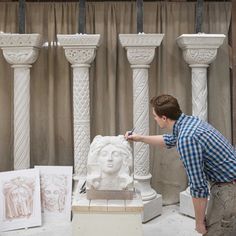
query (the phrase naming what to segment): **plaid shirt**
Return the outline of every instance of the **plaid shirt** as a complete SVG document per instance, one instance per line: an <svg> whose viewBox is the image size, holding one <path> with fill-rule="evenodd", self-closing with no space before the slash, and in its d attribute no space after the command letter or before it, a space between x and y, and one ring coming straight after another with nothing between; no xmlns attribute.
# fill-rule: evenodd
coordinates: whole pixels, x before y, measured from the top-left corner
<svg viewBox="0 0 236 236"><path fill-rule="evenodd" d="M190 190L192 197L201 198L205 198L209 195L208 186L208 181L217 182L229 182L236 179L236 152L234 148L224 136L209 124L196 117L182 114L175 123L173 129L173 134L164 134L163 136L165 144L169 148L176 146L178 152L186 170L189 180Z"/></svg>

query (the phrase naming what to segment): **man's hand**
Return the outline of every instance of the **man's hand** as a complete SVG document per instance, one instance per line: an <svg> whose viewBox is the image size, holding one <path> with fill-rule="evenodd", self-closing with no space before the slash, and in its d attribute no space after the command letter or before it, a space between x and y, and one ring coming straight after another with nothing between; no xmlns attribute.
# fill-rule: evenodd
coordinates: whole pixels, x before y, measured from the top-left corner
<svg viewBox="0 0 236 236"><path fill-rule="evenodd" d="M196 230L198 233L203 234L207 233L205 221L205 215L207 203L207 198L196 198L192 197L192 199L194 207L195 214Z"/></svg>
<svg viewBox="0 0 236 236"><path fill-rule="evenodd" d="M151 135L153 136L147 135L143 135L132 133L131 135L130 131L127 131L125 135L126 140L130 141L141 142L152 145L161 147L165 147L165 145L164 140L162 135Z"/></svg>
<svg viewBox="0 0 236 236"><path fill-rule="evenodd" d="M142 135L139 135L134 133L130 134L130 131L127 131L125 135L126 140L131 141L140 142L142 137Z"/></svg>
<svg viewBox="0 0 236 236"><path fill-rule="evenodd" d="M196 228L195 229L198 233L203 235L207 233L205 222L201 222L203 223L196 223Z"/></svg>

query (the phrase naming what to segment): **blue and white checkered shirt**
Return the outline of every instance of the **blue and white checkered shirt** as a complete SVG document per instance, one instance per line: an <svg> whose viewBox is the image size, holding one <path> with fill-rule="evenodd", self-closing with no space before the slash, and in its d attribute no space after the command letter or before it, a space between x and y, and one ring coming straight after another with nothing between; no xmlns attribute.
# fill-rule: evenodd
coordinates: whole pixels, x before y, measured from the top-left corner
<svg viewBox="0 0 236 236"><path fill-rule="evenodd" d="M169 148L176 146L178 152L186 170L188 176L190 188L191 196L197 198L205 198L209 195L208 188L208 181L217 182L229 182L236 179L236 152L234 148L226 138L222 134L209 124L196 117L182 114L175 123L173 129L173 134L164 134L163 136L165 144Z"/></svg>

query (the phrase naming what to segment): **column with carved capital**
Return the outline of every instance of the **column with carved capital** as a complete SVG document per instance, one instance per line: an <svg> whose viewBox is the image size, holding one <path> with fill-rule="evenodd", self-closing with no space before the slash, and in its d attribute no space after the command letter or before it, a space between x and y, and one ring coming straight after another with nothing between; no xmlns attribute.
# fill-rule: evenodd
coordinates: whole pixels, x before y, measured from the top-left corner
<svg viewBox="0 0 236 236"><path fill-rule="evenodd" d="M65 50L65 55L68 61L72 64L73 72L73 114L74 136L74 164L75 180L82 179L86 178L87 168L87 158L89 150L90 144L90 115L89 82L89 70L90 64L94 59L96 54L96 50L99 45L100 35L88 35L77 34L73 35L57 35L60 44Z"/></svg>
<svg viewBox="0 0 236 236"><path fill-rule="evenodd" d="M141 134L145 135L149 135L149 97L148 74L148 69L155 55L155 48L159 46L163 38L164 34L120 34L119 37L121 45L127 50L127 56L132 68L133 72L133 127L135 127L135 132ZM157 194L155 190L151 188L150 181L152 176L149 172L149 145L145 144L141 142L134 142L134 177L137 182L136 188L140 190L143 201L146 202L159 199L158 204L162 203L161 196ZM161 209L160 205L156 206L155 213L151 209L153 205L150 204L145 207L144 203L144 211L143 222L147 221L161 213Z"/></svg>
<svg viewBox="0 0 236 236"><path fill-rule="evenodd" d="M179 46L183 51L184 60L188 63L191 68L192 72L192 76L191 80L192 84L192 114L199 117L206 122L208 120L207 99L208 96L207 91L207 69L210 63L214 61L217 55L217 50L223 43L225 35L221 34L207 34L199 33L197 34L183 34L177 38L177 42ZM189 186L185 191L180 193L180 212L191 217L195 217L192 201L190 194Z"/></svg>
<svg viewBox="0 0 236 236"><path fill-rule="evenodd" d="M6 34L2 33L0 36L0 46L3 51L4 57L9 64L11 64L14 69L14 169L25 169L30 167L30 69L31 65L35 62L38 56L38 51L42 44L41 36L38 34Z"/></svg>

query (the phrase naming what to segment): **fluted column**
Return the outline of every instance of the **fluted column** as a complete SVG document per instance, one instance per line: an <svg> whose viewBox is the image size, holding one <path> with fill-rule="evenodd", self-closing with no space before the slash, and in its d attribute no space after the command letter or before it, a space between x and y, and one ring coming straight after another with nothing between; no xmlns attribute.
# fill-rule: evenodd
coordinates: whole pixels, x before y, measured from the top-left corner
<svg viewBox="0 0 236 236"><path fill-rule="evenodd" d="M208 91L207 84L207 69L210 63L214 61L217 55L217 50L223 43L225 35L221 34L206 34L201 33L197 34L184 34L177 38L177 42L179 46L183 51L183 55L184 59L190 66L192 71L192 76L191 80L192 84L192 115L197 116L203 120L208 122L208 107L207 100L208 96L207 91ZM192 201L190 194L190 188L188 187L184 192L180 193L180 211L181 213L195 217L193 208Z"/></svg>
<svg viewBox="0 0 236 236"><path fill-rule="evenodd" d="M90 144L90 110L89 87L89 70L90 64L94 59L96 54L96 50L99 45L100 35L88 35L76 34L74 35L57 35L60 45L64 47L65 51L65 55L68 61L72 64L73 72L73 115L74 137L74 165L75 179L77 180L82 177L82 178L86 177L87 169L87 158L89 150Z"/></svg>
<svg viewBox="0 0 236 236"><path fill-rule="evenodd" d="M42 44L41 37L39 34L0 34L0 47L2 48L4 57L9 64L11 64L14 71L14 169L25 169L30 167L30 69L31 65L35 62L38 56L38 51Z"/></svg>
<svg viewBox="0 0 236 236"><path fill-rule="evenodd" d="M133 125L135 128L135 132L141 134L145 135L149 135L149 100L148 73L148 69L155 55L155 48L160 45L164 35L162 34L126 34L120 34L119 37L121 44L127 51L127 56L132 68L133 72ZM137 188L141 190L142 200L150 200L156 198L156 192L151 188L150 183L151 175L149 172L149 145L145 144L141 142L135 142L134 145L134 178L138 181Z"/></svg>

